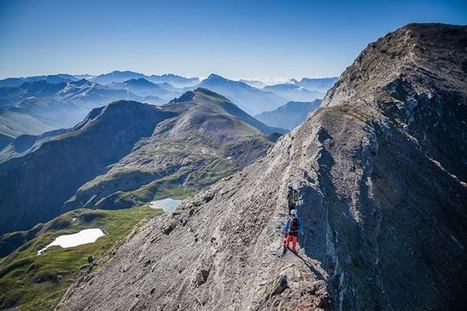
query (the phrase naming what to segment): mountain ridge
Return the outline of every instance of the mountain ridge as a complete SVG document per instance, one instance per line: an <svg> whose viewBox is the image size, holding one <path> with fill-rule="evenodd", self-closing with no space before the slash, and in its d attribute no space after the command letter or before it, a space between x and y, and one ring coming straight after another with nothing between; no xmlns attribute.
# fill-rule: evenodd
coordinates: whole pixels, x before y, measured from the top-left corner
<svg viewBox="0 0 467 311"><path fill-rule="evenodd" d="M105 106L92 109L85 118L71 129L49 132L39 136L20 136L0 153L0 185L7 195L0 197L0 209L7 217L0 224L1 232L29 228L38 222L47 220L61 212L82 207L117 208L126 208L148 202L168 189L175 193L198 190L241 168L265 153L273 143L269 135L277 131L252 118L224 97L209 90L198 89L181 97L178 102L158 107L133 101L115 101ZM37 177L42 181L40 186L33 187ZM27 193L29 198L24 199Z"/></svg>
<svg viewBox="0 0 467 311"><path fill-rule="evenodd" d="M465 301L464 288L467 278L465 270L466 205L467 191L466 185L436 163L444 156L452 157L455 162L462 159L466 153L443 147L449 142L437 139L436 120L449 134L467 131L461 121L466 109L467 96L461 73L467 54L461 43L467 41L467 27L443 25L410 25L399 29L369 46L344 73L325 98L322 107L311 113L303 124L279 140L266 156L232 176L224 179L191 200L186 200L175 214L152 221L117 250L99 260L96 267L83 275L70 287L57 309L79 310L87 306L107 310L114 308L181 308L189 310L208 310L229 308L259 310L395 310L455 309ZM300 196L298 211L305 235L299 235L300 251L282 254L280 226L287 215L287 185L291 181ZM427 43L421 53L401 52L400 48L419 41ZM386 75L387 58L394 69L403 68L409 76L401 81L396 70L394 75ZM461 177L462 167L453 165L450 172ZM451 71L458 73L444 80L438 78ZM427 157L427 149L436 151L437 157ZM419 64L431 64L427 68L413 66L413 59ZM428 132L427 141L413 138ZM461 135L456 141L466 145L465 137ZM422 119L428 111L439 111ZM413 100L417 101L418 109L413 110ZM433 96L425 96L430 89Z"/></svg>
<svg viewBox="0 0 467 311"><path fill-rule="evenodd" d="M23 134L30 135L39 135L48 131L71 127L78 122L82 120L91 109L104 105L115 100L133 100L158 105L164 104L199 86L207 87L224 94L231 99L242 109L251 114L273 109L291 100L305 100L324 97L323 90L303 87L298 81L292 80L287 84L279 84L267 87L263 90L264 85L257 87L251 86L247 83L227 79L215 74L200 82L198 78L187 78L173 74L153 75L149 76L141 73L129 71L115 71L97 76L87 75L73 75L63 74L17 78L8 78L0 81L0 134L7 136L15 137ZM321 79L307 79L312 84L317 83L322 86Z"/></svg>
<svg viewBox="0 0 467 311"><path fill-rule="evenodd" d="M190 91L160 108L178 114L177 118L167 119L156 127L152 136L137 146L133 152L114 165L108 172L85 184L65 204L66 210L85 205L98 206L128 207L143 199L139 197L140 188L144 188L145 200L149 194L157 194L159 182L167 181L173 188L199 189L243 167L264 154L273 143L267 136L275 131L243 112L226 98L207 89L198 88L194 91Z"/></svg>

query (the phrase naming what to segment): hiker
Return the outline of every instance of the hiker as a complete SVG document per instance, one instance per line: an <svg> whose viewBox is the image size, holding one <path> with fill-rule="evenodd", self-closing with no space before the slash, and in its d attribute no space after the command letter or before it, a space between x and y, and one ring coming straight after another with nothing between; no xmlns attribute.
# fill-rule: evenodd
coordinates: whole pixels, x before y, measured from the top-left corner
<svg viewBox="0 0 467 311"><path fill-rule="evenodd" d="M289 182L288 185L287 202L288 202L289 216L291 213L291 211L296 209L297 193L297 192L293 187L291 182Z"/></svg>
<svg viewBox="0 0 467 311"><path fill-rule="evenodd" d="M290 243L291 245L291 250L294 252L298 251L297 250L297 241L298 233L301 232L303 233L301 225L299 220L297 216L297 211L296 209L292 209L285 225L284 226L283 231L284 235L284 239L283 243L285 248L289 248Z"/></svg>

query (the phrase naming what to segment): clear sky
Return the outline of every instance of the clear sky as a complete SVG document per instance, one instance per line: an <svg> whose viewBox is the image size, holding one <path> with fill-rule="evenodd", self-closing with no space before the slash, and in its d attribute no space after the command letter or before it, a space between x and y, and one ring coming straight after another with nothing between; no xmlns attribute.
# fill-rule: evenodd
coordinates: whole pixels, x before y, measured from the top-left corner
<svg viewBox="0 0 467 311"><path fill-rule="evenodd" d="M61 73L89 73L94 74L118 70L132 70L150 74L173 73L191 76L206 76L213 72L232 78L267 78L314 77L339 75L368 43L405 24L412 22L438 22L467 25L467 0L324 1L196 0L189 1L171 0L160 1L50 0L0 0L0 77Z"/></svg>

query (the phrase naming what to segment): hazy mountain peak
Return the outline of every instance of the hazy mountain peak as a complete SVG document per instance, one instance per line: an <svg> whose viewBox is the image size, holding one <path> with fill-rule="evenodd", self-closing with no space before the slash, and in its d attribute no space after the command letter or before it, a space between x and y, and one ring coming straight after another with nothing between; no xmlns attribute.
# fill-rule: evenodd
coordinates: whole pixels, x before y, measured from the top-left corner
<svg viewBox="0 0 467 311"><path fill-rule="evenodd" d="M255 114L267 110L274 109L288 101L280 96L270 92L253 87L243 82L231 80L228 79L216 74L211 74L199 84L199 86L212 90L225 96L245 111L251 114Z"/></svg>
<svg viewBox="0 0 467 311"><path fill-rule="evenodd" d="M182 88L187 87L191 87L199 83L199 79L195 77L193 78L189 78L174 74L170 73L166 74L158 75L152 75L149 77L147 79L155 83L167 83L172 86L174 87L178 87Z"/></svg>
<svg viewBox="0 0 467 311"><path fill-rule="evenodd" d="M165 73L167 74L157 75L152 75L151 77L167 78L172 79L193 79L191 78L190 78L174 74L170 73Z"/></svg>
<svg viewBox="0 0 467 311"><path fill-rule="evenodd" d="M222 99L226 101L231 101L227 99L227 98L220 94L210 90L206 88L200 87L199 87L194 90L195 95L196 94L200 94L209 96L214 97L220 99Z"/></svg>
<svg viewBox="0 0 467 311"><path fill-rule="evenodd" d="M160 109L152 105L146 104L140 102L127 100L118 100L112 102L105 106L93 109L88 115L87 119L96 119L97 117L102 118L115 118L118 116L123 116L129 113L133 113L148 110Z"/></svg>
<svg viewBox="0 0 467 311"><path fill-rule="evenodd" d="M174 103L181 103L188 102L192 101L195 97L196 96L206 99L209 104L215 103L220 101L223 102L227 102L231 103L231 101L225 97L218 93L212 91L206 88L200 87L199 87L192 91L188 91L181 95L180 97L176 98L169 102L169 104ZM198 101L198 103L203 103L203 101Z"/></svg>
<svg viewBox="0 0 467 311"><path fill-rule="evenodd" d="M227 79L217 74L211 73L213 74L211 74L205 79L208 80L218 80L223 81L230 80L228 79Z"/></svg>
<svg viewBox="0 0 467 311"><path fill-rule="evenodd" d="M20 217L22 221L12 222L1 220L0 232L4 232L14 228L18 229L30 227L38 222L55 216L61 212L65 201L85 182L108 170L107 166L117 161L131 151L134 144L142 138L151 136L156 125L163 120L175 116L174 112L164 111L156 106L133 101L119 100L103 107L93 109L82 122L71 129L52 137L30 152L9 161L0 163L0 184L4 184L6 178L15 172L21 171L21 181L22 189L16 188L4 196L0 196L0 207L8 206L8 202L13 202L15 196L29 188L28 192L33 193L34 201L23 201L15 207L15 211L12 215L3 210L9 217ZM41 176L44 167L48 167L46 174L53 177L43 181L46 187L40 187L28 188L34 177ZM31 203L47 207L37 214L27 213L31 208ZM16 163L32 163L28 166L14 164Z"/></svg>
<svg viewBox="0 0 467 311"><path fill-rule="evenodd" d="M107 73L96 76L94 79L95 82L103 84L109 84L114 82L121 83L128 80L133 79L143 78L145 77L143 74L131 71L113 71L108 73Z"/></svg>
<svg viewBox="0 0 467 311"><path fill-rule="evenodd" d="M153 83L144 78L134 78L136 79L131 79L124 82L124 84L128 85L137 86L153 86L157 85Z"/></svg>
<svg viewBox="0 0 467 311"><path fill-rule="evenodd" d="M188 91L186 92L180 96L170 101L169 104L174 103L180 103L189 101L195 96L195 92L193 91Z"/></svg>
<svg viewBox="0 0 467 311"><path fill-rule="evenodd" d="M142 74L137 72L131 71L126 70L124 71L117 70L113 71L109 73L106 74L109 75L124 75L122 74L127 75L140 75Z"/></svg>
<svg viewBox="0 0 467 311"><path fill-rule="evenodd" d="M251 91L260 91L260 90L244 82L229 79L224 77L217 74L212 73L198 85L202 87L206 86L208 88L214 85L219 86L223 86L236 88ZM220 90L219 93L223 93Z"/></svg>

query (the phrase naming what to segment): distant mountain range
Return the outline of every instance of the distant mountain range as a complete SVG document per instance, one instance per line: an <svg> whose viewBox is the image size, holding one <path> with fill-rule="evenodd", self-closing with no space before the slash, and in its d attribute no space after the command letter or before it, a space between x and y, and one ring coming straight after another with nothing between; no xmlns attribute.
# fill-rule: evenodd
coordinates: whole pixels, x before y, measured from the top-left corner
<svg viewBox="0 0 467 311"><path fill-rule="evenodd" d="M165 103L169 100L174 98L180 95L181 91L167 82L155 83L149 81L144 78L139 78L137 79L132 79L125 81L121 83L114 82L108 85L111 88L119 89L123 89L130 93L132 93L143 98L147 101L149 97L151 102L161 104Z"/></svg>
<svg viewBox="0 0 467 311"><path fill-rule="evenodd" d="M161 75L150 75L149 80L155 83L167 83L175 87L180 88L192 87L199 83L199 78L195 77L196 78L187 78L180 76L172 74L165 74Z"/></svg>
<svg viewBox="0 0 467 311"><path fill-rule="evenodd" d="M292 78L287 81L273 83L256 80L240 79L239 81L250 85L257 88L263 88L272 86L289 85L300 87L302 87L310 91L317 91L325 94L327 90L331 88L338 79L337 77L330 77L328 78L302 78L300 81Z"/></svg>
<svg viewBox="0 0 467 311"><path fill-rule="evenodd" d="M95 76L87 74L73 75L67 74L45 75L25 77L15 78L7 78L0 81L0 88L5 87L17 87L26 82L45 81L52 84L75 81L84 79L104 85L112 83L119 83L127 81L127 80L143 78L154 83L168 83L175 87L187 87L194 86L199 83L199 78L188 78L173 74L153 75L148 76L141 73L130 71L114 71L112 72Z"/></svg>
<svg viewBox="0 0 467 311"><path fill-rule="evenodd" d="M120 83L124 82L128 80L139 79L145 79L151 82L156 83L168 83L175 87L181 88L186 87L193 87L199 83L199 78L188 78L172 74L154 75L149 76L141 73L129 71L114 71L109 73L99 75L93 78L92 80L97 83L105 85L113 83Z"/></svg>
<svg viewBox="0 0 467 311"><path fill-rule="evenodd" d="M7 78L0 81L0 88L7 87L20 87L23 83L28 82L45 81L52 84L75 81L82 79L75 76L67 74L58 74L54 75L46 75L36 76L17 78Z"/></svg>
<svg viewBox="0 0 467 311"><path fill-rule="evenodd" d="M291 101L310 101L324 96L323 90L333 82L335 78L323 79L302 79L302 81L291 80L287 83L268 86L257 83L258 87L250 86L254 81L245 82L232 80L213 74L200 82L198 78L188 78L172 74L154 75L145 75L141 73L129 71L115 71L95 76L62 74L37 76L17 78L8 78L0 81L0 150L4 147L15 137L22 135L38 135L48 131L64 128L69 128L84 118L90 110L116 100L134 100L151 104L160 105L164 104L188 91L193 90L199 87L210 89L227 97L245 111L253 115L266 111L271 111Z"/></svg>
<svg viewBox="0 0 467 311"><path fill-rule="evenodd" d="M267 84L264 83L264 82L256 80L249 80L241 79L238 81L247 84L256 88L262 88L266 86Z"/></svg>
<svg viewBox="0 0 467 311"><path fill-rule="evenodd" d="M207 88L224 95L236 103L241 108L250 114L254 114L273 109L278 107L287 102L288 100L274 93L255 88L243 82L231 80L227 79L215 74L211 74L208 78L202 81L199 85L200 87Z"/></svg>
<svg viewBox="0 0 467 311"><path fill-rule="evenodd" d="M318 98L321 98L325 95L319 91L311 91L301 86L294 84L288 83L286 84L280 84L269 86L264 87L263 90L272 92L284 98L290 99L294 101L310 101L314 100Z"/></svg>
<svg viewBox="0 0 467 311"><path fill-rule="evenodd" d="M37 223L51 219L65 210L86 207L110 209L131 207L152 200L157 193L166 189L173 191L194 191L212 183L249 164L267 151L282 130L269 127L244 112L226 98L209 90L198 88L161 107L132 101L118 101L91 111L84 120L71 129L52 132L39 136L19 136L0 153L0 189L5 190L0 197L0 211L3 216L0 221L0 233L29 228Z"/></svg>
<svg viewBox="0 0 467 311"><path fill-rule="evenodd" d="M199 86L211 89L222 94L231 99L246 111L252 114L258 114L265 111L271 111L285 104L290 101L311 101L323 98L326 92L337 80L337 78L323 78L313 79L305 78L299 81L293 79L286 83L271 85L265 85L259 81L245 80L235 81L227 79L215 74L211 74L208 78L202 81ZM255 102L255 105L250 104Z"/></svg>
<svg viewBox="0 0 467 311"><path fill-rule="evenodd" d="M0 134L13 137L25 134L35 135L59 128L64 128L72 126L78 122L92 109L114 100L124 99L129 100L142 100L142 98L132 93L122 89L113 89L83 79L81 80L53 84L43 80L32 82L26 82L18 87L10 87L0 88Z"/></svg>
<svg viewBox="0 0 467 311"><path fill-rule="evenodd" d="M337 77L332 77L328 78L304 78L300 81L298 81L294 80L294 84L310 90L314 90L319 91L323 93L326 93L335 83L338 79Z"/></svg>
<svg viewBox="0 0 467 311"><path fill-rule="evenodd" d="M321 99L317 99L312 102L290 102L272 111L264 112L255 116L255 118L264 123L270 126L292 130L305 120L309 112L313 111L319 107L321 103Z"/></svg>

